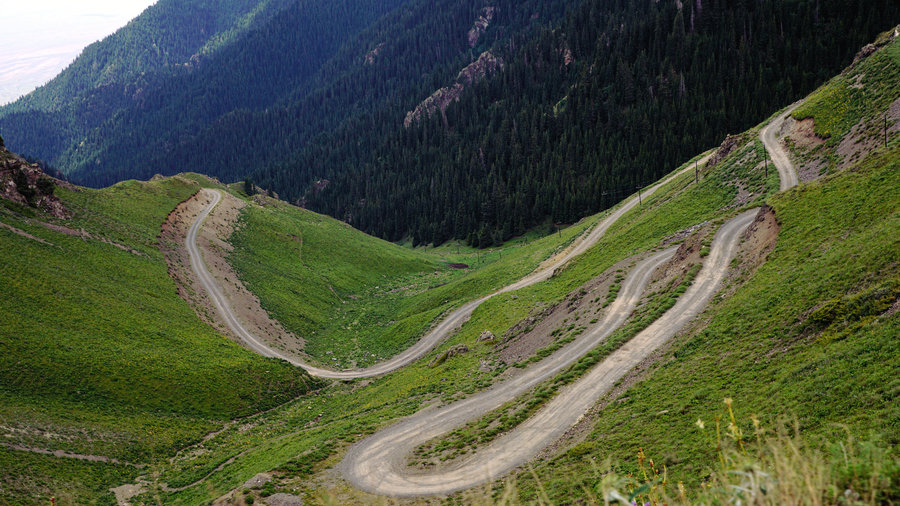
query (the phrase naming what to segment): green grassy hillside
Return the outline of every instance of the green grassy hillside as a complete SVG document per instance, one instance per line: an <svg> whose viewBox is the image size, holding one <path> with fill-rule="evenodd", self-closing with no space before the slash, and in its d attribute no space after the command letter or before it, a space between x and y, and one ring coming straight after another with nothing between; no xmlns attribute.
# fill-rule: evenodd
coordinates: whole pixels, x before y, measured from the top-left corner
<svg viewBox="0 0 900 506"><path fill-rule="evenodd" d="M900 204L896 190L900 185L900 148L876 155L854 170L770 199L783 226L774 252L751 278L734 282L742 285L735 295L717 303L707 311L710 324L683 337L658 362L658 369L603 410L585 439L565 454L543 461L537 468L539 478L555 502L567 499L574 486L595 490L601 477L583 469L611 457L624 473L639 473L637 454L641 447L649 457L667 466L671 482L685 481L695 493L700 482L716 469L717 449L709 440L724 398L734 398L742 432L754 435L751 414L763 421L765 427L774 428L782 418L795 419L801 430L816 442L842 437L845 429L858 438L874 438L891 447L900 443L900 411L898 405L900 358L896 352L900 323L890 309L900 297ZM524 501L539 495L531 476L519 476ZM707 421L707 432L697 430L697 418Z"/></svg>
<svg viewBox="0 0 900 506"><path fill-rule="evenodd" d="M450 245L435 250L409 249L363 234L332 218L286 205L266 206L248 206L244 212L238 229L230 241L235 247L229 259L248 288L259 296L264 307L285 326L305 339L307 353L334 366L364 366L394 355L411 345L438 317L457 305L498 288L526 274L551 253L584 230L586 221L540 241L516 239L495 250L481 251ZM460 262L470 267L463 269L449 267Z"/></svg>
<svg viewBox="0 0 900 506"><path fill-rule="evenodd" d="M209 181L197 176L123 183L104 190L56 189L74 216L71 221L54 220L26 206L7 203L0 209L0 273L5 308L0 320L0 502L43 502L56 493L65 504L112 503L107 488L140 478L143 488L136 503L204 504L236 489L244 503L280 491L298 494L311 503L370 503L374 499L349 488L331 470L352 443L426 406L462 398L514 372L494 342L477 342L485 329L501 338L523 320L580 295L583 287L635 255L683 240L699 225L712 228L747 208L769 203L780 225L776 246L758 266L747 257L736 260L726 286L695 325L683 333L597 415L582 422L579 432L515 477L515 488L495 487L522 502L594 500L613 487L630 494L653 477L639 451L666 469L665 492L689 502L706 493L699 485L727 468L716 445L739 451L736 441L746 442L748 454L768 451L767 441L753 442L756 418L765 427L776 427L781 419L795 420L812 449L830 450L829 443L848 434L872 441L874 460L857 469L850 445L844 462L852 477L833 482L832 500L845 489L893 491L900 474L895 447L899 444L897 311L900 288L900 139L893 125L885 147L871 141L887 108L895 126L899 41L894 41L827 85L793 115L814 120L816 132L831 136L812 150L791 143L798 164L827 161L822 178L779 195L777 172L763 169L764 151L755 128L737 137L737 149L714 167L681 176L624 215L597 245L544 282L490 299L479 307L460 331L416 363L380 378L322 384L314 395L300 396L314 383L297 368L249 353L202 324L177 294L155 242L159 226L171 209ZM407 347L440 313L519 278L606 215L591 216L556 235L516 240L490 253L444 246L435 250L410 249L364 236L337 221L281 204L246 206L230 260L267 310L307 340L307 350L318 359L339 365L365 365ZM645 298L628 326L640 326L684 288L671 286ZM118 463L75 460L16 450L14 446L113 457ZM268 486L245 495L241 484L261 471L275 474ZM491 438L475 426L456 448L466 451ZM516 401L523 405L544 402L553 392L541 386ZM490 490L451 498L460 501L500 499ZM619 332L591 355L602 355L628 338ZM75 237L43 227L42 221L86 232ZM580 322L566 319L551 348ZM735 421L723 414L723 398L734 398ZM562 382L584 371L578 363L553 381ZM469 351L432 363L433 359L460 345ZM858 138L867 149L847 152L845 140ZM471 264L472 270L451 270L452 261ZM614 297L615 283L599 299Z"/></svg>
<svg viewBox="0 0 900 506"><path fill-rule="evenodd" d="M0 276L4 305L0 317L0 429L3 461L20 461L20 456L5 449L13 445L104 456L139 464L167 455L219 426L223 421L267 409L306 392L315 383L304 372L285 363L250 353L203 324L177 293L155 239L169 211L200 188L196 183L179 177L148 183L128 181L103 190L56 188L56 193L74 216L71 220L57 220L34 209L5 201L0 214ZM50 464L50 458L35 454L0 474L0 503L17 496L21 471L32 461L37 469L53 469L54 481L64 483L68 460ZM27 473L36 490L41 490L47 477L40 471ZM72 463L81 475L95 464ZM44 223L69 228L69 234L48 228ZM32 235L26 237L8 227Z"/></svg>

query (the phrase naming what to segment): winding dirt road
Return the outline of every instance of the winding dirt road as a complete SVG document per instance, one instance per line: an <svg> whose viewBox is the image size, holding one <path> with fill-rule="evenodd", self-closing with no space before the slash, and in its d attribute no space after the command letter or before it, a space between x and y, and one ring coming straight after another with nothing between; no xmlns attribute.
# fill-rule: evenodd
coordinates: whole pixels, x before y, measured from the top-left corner
<svg viewBox="0 0 900 506"><path fill-rule="evenodd" d="M581 239L571 251L555 262L497 291L467 303L453 311L411 347L385 361L364 369L337 371L317 367L274 349L247 330L235 315L216 280L208 271L197 243L197 236L206 218L221 199L220 190L204 189L200 193L211 198L210 202L193 223L186 237L186 244L192 269L204 289L209 295L217 312L228 327L248 348L264 356L280 358L304 369L314 376L335 379L350 379L371 377L385 374L403 367L422 357L465 323L480 304L496 295L523 288L545 280L552 276L554 270L591 248L600 240L611 225L640 202L635 196L613 212ZM677 177L694 169L691 165L641 192L642 198L647 198ZM698 162L703 163L712 155L707 155Z"/></svg>
<svg viewBox="0 0 900 506"><path fill-rule="evenodd" d="M469 457L457 460L450 468L431 473L413 470L406 465L407 456L415 447L496 409L571 365L621 326L633 310L654 271L673 256L674 248L657 253L642 262L629 274L618 296L602 320L579 338L518 376L458 402L417 413L353 446L339 466L347 481L364 491L390 496L416 496L446 494L493 480L528 461L572 426L624 375L666 342L701 312L718 289L738 246L742 233L753 220L757 210L753 209L734 218L721 227L712 243L711 252L693 284L669 311L573 384L565 388L534 416ZM314 367L271 349L244 328L234 315L214 278L207 271L195 240L204 220L222 196L217 190L202 190L209 193L210 202L191 227L186 240L193 270L213 301L214 306L233 332L250 348L263 355L282 358L320 377L345 379L375 376L395 370L421 357L466 321L481 303L498 294L522 288L549 278L555 269L594 246L613 223L638 204L638 198L632 198L591 230L571 251L551 265L491 294L469 302L451 313L415 345L389 360L363 370L333 371ZM779 172L782 191L796 185L797 178L788 156L776 138L787 115L796 104L760 131L760 136ZM643 192L646 197L687 171L689 167Z"/></svg>
<svg viewBox="0 0 900 506"><path fill-rule="evenodd" d="M588 335L538 363L516 378L496 384L490 389L458 402L436 409L423 411L377 433L351 448L340 467L346 479L357 488L373 493L397 497L447 494L493 480L531 459L542 449L560 437L630 370L672 337L700 312L717 291L739 244L742 233L753 220L759 209L752 209L727 222L717 233L710 254L692 286L679 299L676 305L650 326L604 360L578 381L566 388L531 418L468 458L459 460L451 469L429 474L413 470L406 465L406 458L415 447L496 409L541 382L554 376L593 348L622 324L634 308L653 272L673 255L674 248L655 254L633 270L604 320L593 328Z"/></svg>
<svg viewBox="0 0 900 506"><path fill-rule="evenodd" d="M345 478L355 487L372 493L398 497L448 494L494 480L533 458L544 448L559 438L629 371L670 339L701 312L720 287L731 260L736 253L742 234L753 221L758 209L751 209L725 223L716 234L709 256L694 282L669 311L574 383L563 390L531 418L467 458L458 459L450 468L433 472L412 470L405 461L415 447L461 426L501 406L541 382L552 377L594 347L623 323L633 309L653 271L671 257L673 250L666 250L644 261L630 273L620 294L602 322L593 327L587 335L533 366L519 377L499 383L487 390L456 403L420 412L376 433L352 447L339 466ZM797 104L761 130L760 137L769 151L780 176L782 191L797 185L797 176L788 156L776 138L785 118Z"/></svg>

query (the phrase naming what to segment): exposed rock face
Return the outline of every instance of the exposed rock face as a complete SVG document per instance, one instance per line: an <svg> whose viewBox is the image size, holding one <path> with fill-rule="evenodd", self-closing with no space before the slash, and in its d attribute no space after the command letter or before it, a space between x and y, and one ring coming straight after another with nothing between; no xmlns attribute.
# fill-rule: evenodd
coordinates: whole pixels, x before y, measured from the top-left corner
<svg viewBox="0 0 900 506"><path fill-rule="evenodd" d="M442 364L447 360L455 356L467 353L471 350L465 345L461 343L450 348L444 352L435 357L429 364L430 367L435 367Z"/></svg>
<svg viewBox="0 0 900 506"><path fill-rule="evenodd" d="M371 65L375 63L382 50L384 43L380 43L373 49L366 54L364 58L365 65Z"/></svg>
<svg viewBox="0 0 900 506"><path fill-rule="evenodd" d="M483 8L480 16L475 21L472 28L468 31L468 40L470 47L474 48L480 38L484 33L490 24L496 12L496 7L489 6Z"/></svg>
<svg viewBox="0 0 900 506"><path fill-rule="evenodd" d="M503 68L504 64L502 60L488 51L486 51L474 62L461 70L457 77L457 81L466 85L470 85L481 80L490 75Z"/></svg>
<svg viewBox="0 0 900 506"><path fill-rule="evenodd" d="M864 46L855 56L851 66L852 67L860 61L867 58L883 47L884 47L900 36L900 26L896 26L888 37L882 39Z"/></svg>
<svg viewBox="0 0 900 506"><path fill-rule="evenodd" d="M486 330L481 333L476 342L490 342L495 340L495 336L491 331L487 330Z"/></svg>
<svg viewBox="0 0 900 506"><path fill-rule="evenodd" d="M407 113L403 125L408 128L412 124L424 118L429 118L439 110L442 114L452 102L458 100L464 89L503 68L504 62L489 52L483 52L476 61L461 70L457 77L457 82L451 86L439 89L417 106L414 110Z"/></svg>
<svg viewBox="0 0 900 506"><path fill-rule="evenodd" d="M728 135L716 152L707 163L706 167L711 168L713 167L723 160L736 149L737 149L742 140L741 136L733 135Z"/></svg>
<svg viewBox="0 0 900 506"><path fill-rule="evenodd" d="M59 181L44 174L37 164L29 164L0 147L0 197L17 203L39 209L57 218L67 219L71 216L59 199L53 193Z"/></svg>
<svg viewBox="0 0 900 506"><path fill-rule="evenodd" d="M568 67L574 60L574 56L570 48L566 47L565 47L562 52L564 66Z"/></svg>
<svg viewBox="0 0 900 506"><path fill-rule="evenodd" d="M452 86L439 89L423 101L412 111L408 112L404 120L404 126L408 128L412 124L424 118L429 118L439 109L442 113L453 101L458 100L464 87L461 83L457 83Z"/></svg>

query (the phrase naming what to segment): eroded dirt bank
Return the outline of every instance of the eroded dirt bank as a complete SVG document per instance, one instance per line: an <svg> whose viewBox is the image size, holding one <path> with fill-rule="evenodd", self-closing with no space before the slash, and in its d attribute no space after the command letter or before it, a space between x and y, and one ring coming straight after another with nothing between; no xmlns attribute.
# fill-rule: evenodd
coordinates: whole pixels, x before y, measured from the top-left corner
<svg viewBox="0 0 900 506"><path fill-rule="evenodd" d="M227 298L232 311L247 329L273 348L293 354L301 354L304 343L303 339L285 329L262 308L259 299L241 283L236 273L227 262L227 257L232 248L228 240L234 231L242 209L249 204L225 192L221 192L222 200L211 212L199 233L197 242L208 270L213 275ZM200 318L234 340L240 342L214 309L211 301L190 266L190 260L185 242L189 229L203 209L212 201L208 191L200 190L196 195L182 203L172 211L163 225L159 243L166 260L170 276L175 280L179 296L189 303Z"/></svg>

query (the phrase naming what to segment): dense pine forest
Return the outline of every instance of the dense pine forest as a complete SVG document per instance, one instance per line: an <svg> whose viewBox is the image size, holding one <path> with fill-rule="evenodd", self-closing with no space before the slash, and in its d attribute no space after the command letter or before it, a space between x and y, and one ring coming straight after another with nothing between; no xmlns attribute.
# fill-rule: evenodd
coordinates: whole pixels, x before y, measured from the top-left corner
<svg viewBox="0 0 900 506"><path fill-rule="evenodd" d="M513 39L497 50L508 63L503 72L473 87L446 110L446 120L439 115L408 129L398 128L402 118L396 114L363 115L334 134L310 144L293 162L261 171L259 180L292 198L305 197L309 207L346 219L358 228L395 240L410 234L416 243L440 243L451 238L465 238L479 246L492 245L546 221L570 222L611 205L699 151L719 143L726 134L741 131L818 85L849 61L868 37L897 20L888 14L891 2L695 1L678 8L675 2L591 1L572 11L557 30L544 30L534 41ZM314 180L329 180L327 187L312 186Z"/></svg>
<svg viewBox="0 0 900 506"><path fill-rule="evenodd" d="M409 236L417 245L462 238L483 248L548 222L569 222L607 207L699 151L719 143L726 134L741 131L809 91L847 64L861 45L896 22L900 10L892 0L674 0L496 1L342 0L338 2L260 2L253 11L248 3L209 39L184 64L159 64L137 77L125 75L77 93L50 82L41 108L30 98L0 110L0 129L13 149L41 159L69 174L75 181L100 186L124 179L193 170L232 180L248 178L288 199L347 221L355 227L394 241ZM457 90L456 100L404 124L408 113L441 88ZM457 74L488 51L497 67L472 79Z"/></svg>

